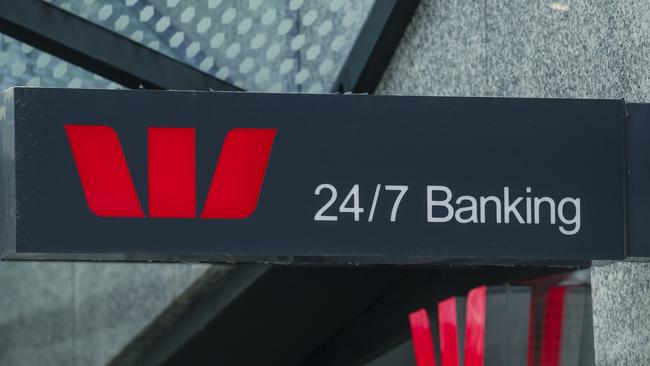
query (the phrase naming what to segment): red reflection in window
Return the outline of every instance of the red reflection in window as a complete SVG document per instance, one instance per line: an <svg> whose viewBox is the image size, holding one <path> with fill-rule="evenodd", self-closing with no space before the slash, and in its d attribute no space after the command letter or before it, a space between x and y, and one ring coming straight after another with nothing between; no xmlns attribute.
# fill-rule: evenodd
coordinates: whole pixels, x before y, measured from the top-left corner
<svg viewBox="0 0 650 366"><path fill-rule="evenodd" d="M466 309L466 328L465 335L464 366L483 366L485 346L485 323L486 295L487 289L484 285L470 291L468 295Z"/></svg>
<svg viewBox="0 0 650 366"><path fill-rule="evenodd" d="M456 298L452 297L438 303L438 316L440 340L440 360L442 366L458 366L459 364L458 326L457 319L457 307Z"/></svg>
<svg viewBox="0 0 650 366"><path fill-rule="evenodd" d="M542 338L541 345L541 354L540 365L547 366L559 366L563 316L566 287L557 287L550 289L546 297Z"/></svg>
<svg viewBox="0 0 650 366"><path fill-rule="evenodd" d="M409 318L413 342L415 357L417 366L435 366L435 353L431 329L428 315L426 309L420 309L409 314Z"/></svg>

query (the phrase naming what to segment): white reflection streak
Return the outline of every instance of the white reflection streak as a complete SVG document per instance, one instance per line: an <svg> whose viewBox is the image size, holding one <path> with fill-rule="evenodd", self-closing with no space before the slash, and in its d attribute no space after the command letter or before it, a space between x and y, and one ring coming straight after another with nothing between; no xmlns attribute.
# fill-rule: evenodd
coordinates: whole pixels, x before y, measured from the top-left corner
<svg viewBox="0 0 650 366"><path fill-rule="evenodd" d="M549 6L551 9L561 11L565 11L569 9L569 5L567 4L563 4L558 2L554 2L549 5Z"/></svg>

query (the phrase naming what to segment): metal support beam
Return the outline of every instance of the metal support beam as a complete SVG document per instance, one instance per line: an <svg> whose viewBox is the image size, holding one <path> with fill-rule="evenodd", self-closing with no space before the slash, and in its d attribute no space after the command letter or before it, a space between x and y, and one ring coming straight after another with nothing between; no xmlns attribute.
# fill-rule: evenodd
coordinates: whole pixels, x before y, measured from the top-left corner
<svg viewBox="0 0 650 366"><path fill-rule="evenodd" d="M404 278L407 272L403 268L387 267L345 267L237 266L220 279L220 284L216 285L202 298L187 307L162 331L150 332L140 337L111 362L111 366L139 365L208 365L216 363L227 365L290 365L298 363L372 305L378 297ZM169 323L171 319L163 314L161 323Z"/></svg>
<svg viewBox="0 0 650 366"><path fill-rule="evenodd" d="M332 87L331 92L373 93L392 57L418 5L421 0L376 0L374 4L336 80Z"/></svg>
<svg viewBox="0 0 650 366"><path fill-rule="evenodd" d="M222 90L229 91L242 90L237 87L162 54L118 34L40 0L0 0L0 31L14 38L129 88L203 90Z"/></svg>
<svg viewBox="0 0 650 366"><path fill-rule="evenodd" d="M210 268L168 307L117 355L109 362L109 366L146 365L160 365L194 337L196 333L205 328L213 319L221 314L237 300L242 295L249 292L249 287L261 280L273 267L266 265L237 265L226 271L219 269Z"/></svg>

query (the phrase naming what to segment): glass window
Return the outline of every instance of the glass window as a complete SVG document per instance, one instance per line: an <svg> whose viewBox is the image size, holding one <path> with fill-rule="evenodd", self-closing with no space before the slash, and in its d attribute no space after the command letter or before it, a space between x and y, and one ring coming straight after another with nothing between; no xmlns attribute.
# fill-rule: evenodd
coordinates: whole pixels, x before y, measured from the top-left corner
<svg viewBox="0 0 650 366"><path fill-rule="evenodd" d="M92 0L75 1L45 0L68 11L217 77L251 91L329 92L375 0L193 0L130 0L109 2Z"/></svg>
<svg viewBox="0 0 650 366"><path fill-rule="evenodd" d="M81 88L118 88L119 85L51 55L0 33L0 92L14 86L35 86Z"/></svg>

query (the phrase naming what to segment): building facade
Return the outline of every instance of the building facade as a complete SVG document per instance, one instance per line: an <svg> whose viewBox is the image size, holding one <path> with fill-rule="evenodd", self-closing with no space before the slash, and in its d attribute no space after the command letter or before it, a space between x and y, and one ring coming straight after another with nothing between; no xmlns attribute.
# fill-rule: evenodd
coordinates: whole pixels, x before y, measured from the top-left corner
<svg viewBox="0 0 650 366"><path fill-rule="evenodd" d="M650 103L650 43L645 35L650 26L650 4L637 0L625 2L560 0L512 1L422 0L417 6L374 93L378 94L431 96L618 99L638 103ZM265 265L247 267L252 273L243 273L240 265L198 264L47 262L1 262L0 271L0 364L15 365L47 364L64 365L145 364L183 360L179 355L143 358L141 351L149 355L155 353L147 339L158 339L156 345L175 339L189 339L195 330L175 330L177 337L160 336L175 326L180 314L199 311L189 305L204 299L235 297L270 269ZM319 1L315 3L267 0L256 2L198 1L50 2L56 6L127 37L246 90L320 93L336 90L337 71L344 67L339 52L350 52L374 2ZM595 365L640 365L650 363L650 266L641 258L622 262L593 263L585 281L585 272L578 272L579 281L590 284L593 313L593 343ZM2 89L17 85L104 88L120 87L119 82L106 79L4 35L0 51L0 83ZM489 272L485 276L509 282L508 276ZM383 278L386 285L395 279L387 274L371 274ZM327 365L327 358L319 358L314 346L309 354ZM229 307L214 301L209 308ZM301 363L310 359L300 354Z"/></svg>

